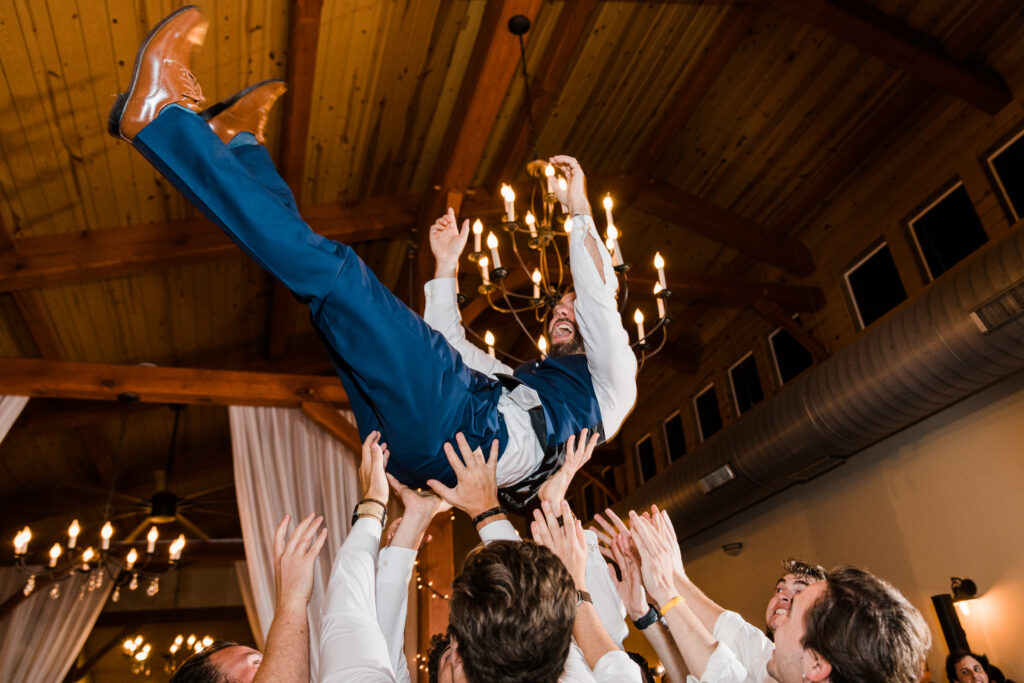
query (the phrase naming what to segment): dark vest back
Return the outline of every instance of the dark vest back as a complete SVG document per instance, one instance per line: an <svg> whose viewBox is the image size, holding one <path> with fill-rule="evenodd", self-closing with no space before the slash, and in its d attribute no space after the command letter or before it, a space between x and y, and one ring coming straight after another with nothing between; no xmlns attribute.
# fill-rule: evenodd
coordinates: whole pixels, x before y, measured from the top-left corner
<svg viewBox="0 0 1024 683"><path fill-rule="evenodd" d="M539 362L528 362L515 369L514 377L537 392L542 403L547 430L547 442L541 441L546 450L564 444L572 434L578 434L584 427L592 431L601 425L602 420L585 354L574 354L566 357L549 357Z"/></svg>

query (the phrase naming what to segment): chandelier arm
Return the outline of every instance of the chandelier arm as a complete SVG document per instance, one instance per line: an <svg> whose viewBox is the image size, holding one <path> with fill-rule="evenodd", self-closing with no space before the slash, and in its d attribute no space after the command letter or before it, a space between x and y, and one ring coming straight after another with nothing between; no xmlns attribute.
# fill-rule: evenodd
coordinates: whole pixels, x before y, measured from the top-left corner
<svg viewBox="0 0 1024 683"><path fill-rule="evenodd" d="M564 271L563 260L556 240L552 239L551 243L555 252L555 255L558 266L558 273L559 271L557 290L561 293L564 282Z"/></svg>
<svg viewBox="0 0 1024 683"><path fill-rule="evenodd" d="M496 353L500 353L504 357L510 359L519 364L526 362L525 360L516 357L498 348L495 348ZM486 342L474 331L471 328L465 327L466 331L481 344L486 345Z"/></svg>
<svg viewBox="0 0 1024 683"><path fill-rule="evenodd" d="M619 307L620 316L624 311L628 301L629 295L629 287L628 278L624 272L621 276L621 286L620 288L623 292L622 298Z"/></svg>
<svg viewBox="0 0 1024 683"><path fill-rule="evenodd" d="M519 316L517 311L512 310L513 316L525 335L532 340L530 333L522 322ZM511 305L508 301L507 295L505 295L506 301L511 307ZM504 289L503 292L504 295Z"/></svg>

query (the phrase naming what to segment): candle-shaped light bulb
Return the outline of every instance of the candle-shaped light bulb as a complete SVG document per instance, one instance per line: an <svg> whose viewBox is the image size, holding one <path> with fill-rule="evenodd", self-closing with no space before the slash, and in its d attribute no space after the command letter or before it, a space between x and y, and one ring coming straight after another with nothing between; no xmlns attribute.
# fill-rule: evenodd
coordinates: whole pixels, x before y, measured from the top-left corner
<svg viewBox="0 0 1024 683"><path fill-rule="evenodd" d="M488 234L487 245L490 251L491 257L493 261L495 269L501 268L500 258L498 252L498 237L492 232Z"/></svg>
<svg viewBox="0 0 1024 683"><path fill-rule="evenodd" d="M525 216L525 221L529 230L531 237L537 237L536 224L536 219L531 210L527 212Z"/></svg>
<svg viewBox="0 0 1024 683"><path fill-rule="evenodd" d="M155 552L155 547L159 534L156 526L152 526L147 536L147 553L151 554Z"/></svg>
<svg viewBox="0 0 1024 683"><path fill-rule="evenodd" d="M482 281L484 285L490 285L489 274L489 260L486 255L481 257L478 263L481 269L481 273Z"/></svg>
<svg viewBox="0 0 1024 683"><path fill-rule="evenodd" d="M190 635L187 640L187 647L192 648L196 640L196 636L194 634L190 634Z"/></svg>
<svg viewBox="0 0 1024 683"><path fill-rule="evenodd" d="M634 316L634 320L637 326L638 334L638 340L643 340L645 336L644 325L643 326L644 318L643 314L640 309L636 309Z"/></svg>
<svg viewBox="0 0 1024 683"><path fill-rule="evenodd" d="M62 553L62 549L59 543L55 543L51 548L49 552L49 567L55 567L58 559Z"/></svg>
<svg viewBox="0 0 1024 683"><path fill-rule="evenodd" d="M108 550L110 545L110 540L113 534L113 527L109 521L104 524L101 530L101 550Z"/></svg>
<svg viewBox="0 0 1024 683"><path fill-rule="evenodd" d="M83 564L87 564L93 559L95 555L95 551L92 547L88 547L82 554L82 560Z"/></svg>
<svg viewBox="0 0 1024 683"><path fill-rule="evenodd" d="M613 223L609 223L607 230L608 248L612 256L612 265L617 266L622 265L623 261L618 241L619 236L619 232ZM606 201L611 198L606 197Z"/></svg>
<svg viewBox="0 0 1024 683"><path fill-rule="evenodd" d="M547 192L550 194L555 192L555 170L552 164L548 164L545 168L545 172L547 187Z"/></svg>
<svg viewBox="0 0 1024 683"><path fill-rule="evenodd" d="M659 251L654 256L654 265L657 270L659 283L660 283L663 289L667 289L664 270L665 262Z"/></svg>
<svg viewBox="0 0 1024 683"><path fill-rule="evenodd" d="M514 206L515 194L513 189L511 186L503 184L501 188L501 194L504 200L504 206L506 214L506 220L511 223L515 221L515 211Z"/></svg>
<svg viewBox="0 0 1024 683"><path fill-rule="evenodd" d="M572 218L570 217L565 220L564 225L564 230L567 235L571 235L573 227L572 224Z"/></svg>
<svg viewBox="0 0 1024 683"><path fill-rule="evenodd" d="M539 269L535 269L531 277L533 284L533 298L537 300L540 296L540 287L542 280L542 276Z"/></svg>
<svg viewBox="0 0 1024 683"><path fill-rule="evenodd" d="M603 202L603 206L605 210L607 223L610 227L614 222L612 213L613 201L609 193L604 197Z"/></svg>
<svg viewBox="0 0 1024 683"><path fill-rule="evenodd" d="M27 553L28 545L32 535L29 527L27 525L16 535L14 540L15 552L16 555L22 555Z"/></svg>
<svg viewBox="0 0 1024 683"><path fill-rule="evenodd" d="M485 342L488 348L488 353L492 358L496 358L494 346L495 342L495 338L492 332L488 330L485 334Z"/></svg>
<svg viewBox="0 0 1024 683"><path fill-rule="evenodd" d="M653 290L657 304L659 319L665 318L665 306L663 298L659 297L658 295L663 289L660 283L655 283Z"/></svg>
<svg viewBox="0 0 1024 683"><path fill-rule="evenodd" d="M182 634L178 634L175 638L174 640L174 644L180 646L184 641L184 637Z"/></svg>
<svg viewBox="0 0 1024 683"><path fill-rule="evenodd" d="M201 642L203 643L204 647L208 647L214 643L212 636L207 635L205 636L204 636Z"/></svg>
<svg viewBox="0 0 1024 683"><path fill-rule="evenodd" d="M129 570L133 569L134 565L138 558L138 553L135 548L131 548L129 552L126 557L126 568Z"/></svg>
<svg viewBox="0 0 1024 683"><path fill-rule="evenodd" d="M69 538L67 546L70 549L75 549L77 542L77 538L80 533L80 526L78 520L74 519L68 530L68 536Z"/></svg>
<svg viewBox="0 0 1024 683"><path fill-rule="evenodd" d="M472 226L472 230L474 237L474 252L481 253L481 239L483 228L482 220L476 219Z"/></svg>
<svg viewBox="0 0 1024 683"><path fill-rule="evenodd" d="M171 562L175 562L179 560L183 549L185 545L185 538L183 534L181 534L169 545L169 559Z"/></svg>
<svg viewBox="0 0 1024 683"><path fill-rule="evenodd" d="M548 350L548 343L546 337L542 334L539 338L537 344L541 354L542 358L547 356Z"/></svg>

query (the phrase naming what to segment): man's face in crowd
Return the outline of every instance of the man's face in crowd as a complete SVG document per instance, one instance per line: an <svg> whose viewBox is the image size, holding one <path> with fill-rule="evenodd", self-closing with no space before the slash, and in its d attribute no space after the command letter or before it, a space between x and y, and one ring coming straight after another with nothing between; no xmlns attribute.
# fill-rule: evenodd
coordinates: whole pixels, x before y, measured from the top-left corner
<svg viewBox="0 0 1024 683"><path fill-rule="evenodd" d="M576 321L574 305L575 293L567 293L553 309L547 331L550 344L550 354L555 357L560 357L583 352L583 344Z"/></svg>
<svg viewBox="0 0 1024 683"><path fill-rule="evenodd" d="M768 674L779 683L800 683L804 680L815 681L824 680L830 671L829 666L827 672L815 667L815 662L823 662L819 656L803 647L802 642L805 632L805 614L821 598L827 587L827 581L820 581L808 586L794 599L789 600L790 614L780 625L775 634L775 650L771 659L767 665Z"/></svg>
<svg viewBox="0 0 1024 683"><path fill-rule="evenodd" d="M209 662L217 668L228 683L251 683L263 659L263 655L258 651L242 645L234 645L215 652L209 656Z"/></svg>
<svg viewBox="0 0 1024 683"><path fill-rule="evenodd" d="M956 663L955 668L957 679L957 683L989 683L989 678L982 665L979 661L970 656L966 656Z"/></svg>
<svg viewBox="0 0 1024 683"><path fill-rule="evenodd" d="M768 604L766 612L766 622L769 633L774 633L790 616L791 605L793 597L804 590L816 581L806 576L788 573L779 579L775 587L774 593Z"/></svg>

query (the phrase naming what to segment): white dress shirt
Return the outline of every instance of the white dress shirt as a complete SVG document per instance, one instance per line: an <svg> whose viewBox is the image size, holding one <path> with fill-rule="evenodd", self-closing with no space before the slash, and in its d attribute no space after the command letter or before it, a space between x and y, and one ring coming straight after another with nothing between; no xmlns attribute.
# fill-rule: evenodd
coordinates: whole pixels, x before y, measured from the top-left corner
<svg viewBox="0 0 1024 683"><path fill-rule="evenodd" d="M720 643L725 643L735 655L747 673L747 682L752 683L767 683L772 680L767 672L767 664L774 652L774 645L761 630L748 623L737 613L725 610L716 620L712 635Z"/></svg>
<svg viewBox="0 0 1024 683"><path fill-rule="evenodd" d="M635 403L637 363L617 309L616 295L618 284L609 253L598 234L592 216L575 215L570 219L572 228L569 238L569 256L575 294L575 312L601 416L605 439L610 440L616 434ZM536 469L543 459L543 451L534 433L527 411L541 404L536 391L526 386L520 386L511 392L503 390L497 407L505 419L508 431L508 443L497 466L498 486L508 486L522 480ZM468 367L491 376L497 373L513 374L513 368L493 358L466 338L457 303L456 282L454 278L439 278L426 282L424 320L457 350ZM587 235L595 240L602 264L599 271L586 246Z"/></svg>

